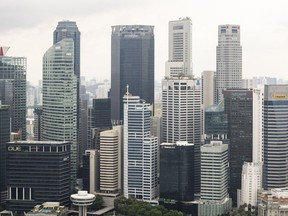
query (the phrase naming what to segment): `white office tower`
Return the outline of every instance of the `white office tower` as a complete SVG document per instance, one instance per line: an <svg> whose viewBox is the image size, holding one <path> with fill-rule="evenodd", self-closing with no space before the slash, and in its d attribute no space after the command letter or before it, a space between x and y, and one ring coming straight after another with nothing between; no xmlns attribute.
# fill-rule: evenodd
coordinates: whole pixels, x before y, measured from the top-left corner
<svg viewBox="0 0 288 216"><path fill-rule="evenodd" d="M76 185L77 157L77 77L74 72L74 43L72 38L65 38L48 49L43 58L43 92L42 135L42 140L61 141L69 141L72 143L71 148L71 173L72 187Z"/></svg>
<svg viewBox="0 0 288 216"><path fill-rule="evenodd" d="M166 76L169 77L188 76L192 76L192 23L190 17L182 18L178 20L169 22L169 55L168 59L169 59L166 63Z"/></svg>
<svg viewBox="0 0 288 216"><path fill-rule="evenodd" d="M242 88L251 89L253 88L253 79L242 79Z"/></svg>
<svg viewBox="0 0 288 216"><path fill-rule="evenodd" d="M122 126L114 126L112 130L107 130L100 133L100 191L103 193L113 194L117 194L121 188L121 159L122 137Z"/></svg>
<svg viewBox="0 0 288 216"><path fill-rule="evenodd" d="M202 115L201 106L202 102L201 93L201 80L192 79L188 77L174 78L165 78L162 82L162 138L164 143L175 143L178 141L186 141L189 143L194 144L195 160L194 167L195 165L195 193L200 193L200 151L202 128Z"/></svg>
<svg viewBox="0 0 288 216"><path fill-rule="evenodd" d="M126 198L130 197L134 197L137 199L150 202L154 202L158 195L157 165L157 154L158 156L157 148L158 142L157 138L150 135L150 104L146 103L137 96L133 96L127 91L123 98L124 106L124 144L123 148L124 164L124 195Z"/></svg>
<svg viewBox="0 0 288 216"><path fill-rule="evenodd" d="M264 140L263 135L263 107L264 93L264 89L262 88L260 89L253 89L253 149L252 147L253 154L252 158L254 163L263 163L263 144Z"/></svg>
<svg viewBox="0 0 288 216"><path fill-rule="evenodd" d="M237 207L246 203L247 205L250 204L256 207L257 205L257 190L262 189L262 164L258 163L244 162L242 169L241 186L240 200L237 201Z"/></svg>
<svg viewBox="0 0 288 216"><path fill-rule="evenodd" d="M209 107L215 104L215 73L217 72L213 71L203 71L202 74L202 93L204 110L208 107Z"/></svg>
<svg viewBox="0 0 288 216"><path fill-rule="evenodd" d="M240 25L218 25L218 45L216 48L216 99L217 103L223 100L222 90L230 88L242 88L242 47L240 44Z"/></svg>
<svg viewBox="0 0 288 216"><path fill-rule="evenodd" d="M287 175L288 171L288 165L287 161L288 155L288 84L284 85L265 85L264 90L264 107L263 114L264 118L263 131L264 143L263 147L264 151L263 168L263 186L265 190L267 189L288 187Z"/></svg>
<svg viewBox="0 0 288 216"><path fill-rule="evenodd" d="M223 141L211 141L210 144L206 144L201 147L201 197L198 212L198 216L204 216L208 215L211 216L215 216L227 213L231 209L232 201L228 194L228 145L221 142Z"/></svg>

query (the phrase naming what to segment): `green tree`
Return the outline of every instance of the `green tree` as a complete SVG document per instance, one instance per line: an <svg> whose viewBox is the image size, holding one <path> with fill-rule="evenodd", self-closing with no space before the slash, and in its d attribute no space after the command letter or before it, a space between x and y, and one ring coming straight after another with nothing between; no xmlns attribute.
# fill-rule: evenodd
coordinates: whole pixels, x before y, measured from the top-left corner
<svg viewBox="0 0 288 216"><path fill-rule="evenodd" d="M93 203L89 207L90 210L96 211L102 208L104 203L103 198L102 196L98 195L96 195L96 197Z"/></svg>

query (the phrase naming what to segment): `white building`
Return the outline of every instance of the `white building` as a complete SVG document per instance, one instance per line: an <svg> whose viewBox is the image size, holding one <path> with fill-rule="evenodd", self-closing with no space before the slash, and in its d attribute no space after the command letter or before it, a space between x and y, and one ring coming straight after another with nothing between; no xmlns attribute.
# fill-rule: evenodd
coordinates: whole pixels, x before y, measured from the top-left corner
<svg viewBox="0 0 288 216"><path fill-rule="evenodd" d="M250 89L253 88L253 79L242 79L242 88Z"/></svg>
<svg viewBox="0 0 288 216"><path fill-rule="evenodd" d="M258 216L284 216L288 215L288 189L287 187L285 188L278 188L272 189L268 191L259 191L258 196L259 203L258 206Z"/></svg>
<svg viewBox="0 0 288 216"><path fill-rule="evenodd" d="M203 71L202 74L202 93L204 109L211 106L215 104L215 71Z"/></svg>
<svg viewBox="0 0 288 216"><path fill-rule="evenodd" d="M237 201L237 205L238 207L246 203L247 205L250 204L253 206L257 206L257 191L262 188L262 163L256 163L244 162L242 170L241 185L241 187L240 200Z"/></svg>
<svg viewBox="0 0 288 216"><path fill-rule="evenodd" d="M76 186L77 160L77 77L74 72L74 43L72 38L65 38L48 49L43 58L43 109L42 140L61 141L69 141L72 143L71 148L71 174L72 186Z"/></svg>
<svg viewBox="0 0 288 216"><path fill-rule="evenodd" d="M190 76L192 75L192 23L190 17L180 18L179 20L171 21L169 23L169 59L166 63L166 77L178 77L179 75Z"/></svg>
<svg viewBox="0 0 288 216"><path fill-rule="evenodd" d="M216 101L219 102L223 99L222 90L230 88L242 88L242 47L240 44L240 25L218 25L218 45L216 48Z"/></svg>
<svg viewBox="0 0 288 216"><path fill-rule="evenodd" d="M123 146L124 166L124 179L123 190L125 198L131 197L150 202L154 202L158 195L157 161L158 151L158 138L151 136L150 129L150 104L146 103L137 96L133 96L127 91L123 98L124 106L124 142Z"/></svg>
<svg viewBox="0 0 288 216"><path fill-rule="evenodd" d="M229 197L228 192L228 145L221 142L223 141L211 141L210 144L206 144L201 147L201 198L199 203L198 216L204 216L208 215L210 216L214 216L220 215L226 213L231 209L232 201Z"/></svg>
<svg viewBox="0 0 288 216"><path fill-rule="evenodd" d="M121 152L122 144L122 126L114 126L112 130L107 130L100 133L100 191L103 193L112 193L116 194L121 188L121 156L122 150Z"/></svg>

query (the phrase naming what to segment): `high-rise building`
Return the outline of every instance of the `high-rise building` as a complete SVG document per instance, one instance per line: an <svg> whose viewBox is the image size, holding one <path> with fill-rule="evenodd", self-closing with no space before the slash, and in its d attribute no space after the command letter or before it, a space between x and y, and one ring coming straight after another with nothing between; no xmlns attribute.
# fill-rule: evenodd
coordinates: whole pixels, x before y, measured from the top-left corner
<svg viewBox="0 0 288 216"><path fill-rule="evenodd" d="M258 163L244 162L242 170L241 186L241 190L239 196L237 196L241 199L237 201L237 206L244 205L246 202L247 206L249 204L253 206L257 206L257 194L258 190L262 189L262 163Z"/></svg>
<svg viewBox="0 0 288 216"><path fill-rule="evenodd" d="M215 102L215 71L203 71L202 74L202 93L203 103L204 109L215 104L216 100Z"/></svg>
<svg viewBox="0 0 288 216"><path fill-rule="evenodd" d="M42 129L41 131L42 117L43 110L42 106L39 106L34 109L34 126L33 130L34 134L34 140L36 141L40 141L42 138Z"/></svg>
<svg viewBox="0 0 288 216"><path fill-rule="evenodd" d="M139 96L133 96L127 91L123 99L124 101L124 124L123 163L124 170L123 181L124 181L123 188L124 195L126 198L131 197L145 201L152 202L158 197L157 158L158 141L156 137L151 136L150 131L150 114L151 116L150 104L140 99Z"/></svg>
<svg viewBox="0 0 288 216"><path fill-rule="evenodd" d="M216 48L216 102L218 103L223 100L223 96L222 91L229 88L242 88L242 47L240 43L240 25L218 25L218 45Z"/></svg>
<svg viewBox="0 0 288 216"><path fill-rule="evenodd" d="M123 120L123 103L122 98L126 91L126 85L129 85L130 92L134 95L138 95L139 97L152 105L154 104L154 26L140 25L122 25L120 26L112 26L111 45L111 114L112 120L117 120L115 121Z"/></svg>
<svg viewBox="0 0 288 216"><path fill-rule="evenodd" d="M100 192L108 194L117 194L121 191L122 178L121 180L122 172L121 168L122 166L122 160L121 162L122 156L122 126L116 126L111 130L107 130L100 133Z"/></svg>
<svg viewBox="0 0 288 216"><path fill-rule="evenodd" d="M194 200L194 157L193 159L194 151L194 144L190 144L186 141L177 141L176 144L170 143L162 143L160 146L160 171L161 169L160 178L160 198L159 200L160 204L168 204L176 210L182 210L182 206L185 205L185 202L192 201Z"/></svg>
<svg viewBox="0 0 288 216"><path fill-rule="evenodd" d="M163 80L162 85L162 136L163 142L170 143L175 143L178 141L187 141L187 142L195 145L194 148L195 160L194 164L195 168L195 193L200 193L200 150L202 130L201 91L201 84L200 80L192 79L188 77L182 77L180 78L167 78Z"/></svg>
<svg viewBox="0 0 288 216"><path fill-rule="evenodd" d="M228 178L229 180L228 171L228 164L229 166L228 157L228 145L221 142L223 141L211 141L210 143L205 145L201 146L201 202L200 200L198 215L203 216L207 215L211 216L215 216L223 214L229 212L231 208L232 204L231 200L228 194Z"/></svg>
<svg viewBox="0 0 288 216"><path fill-rule="evenodd" d="M1 105L1 100L0 102L0 174L1 172L0 179L0 207L4 203L7 195L6 182L6 143L10 141L10 107L7 105Z"/></svg>
<svg viewBox="0 0 288 216"><path fill-rule="evenodd" d="M286 162L288 155L288 124L287 126L288 118L288 85L265 85L264 92L264 108L263 112L264 120L263 126L264 148L263 180L263 185L264 189L281 188L288 186L287 176L288 170L288 165Z"/></svg>
<svg viewBox="0 0 288 216"><path fill-rule="evenodd" d="M74 43L72 38L65 38L48 49L43 58L43 91L42 136L42 140L61 141L71 141L71 175L72 187L76 185L77 157L77 78L74 72Z"/></svg>
<svg viewBox="0 0 288 216"><path fill-rule="evenodd" d="M16 133L20 131L22 135L21 139L26 141L26 69L27 61L25 57L15 57L5 56L4 48L0 46L0 99L2 102L2 104L9 105L11 109L11 131Z"/></svg>
<svg viewBox="0 0 288 216"><path fill-rule="evenodd" d="M230 140L229 147L229 155L230 177L230 196L233 200L233 204L236 205L237 201L237 189L241 189L241 182L242 166L244 162L252 162L253 144L253 90L245 89L228 89L223 91L224 99L224 111L227 115L228 119L228 139Z"/></svg>
<svg viewBox="0 0 288 216"><path fill-rule="evenodd" d="M168 59L169 59L166 63L166 77L192 76L192 23L190 17L185 17L178 20L172 21L169 22L169 55Z"/></svg>
<svg viewBox="0 0 288 216"><path fill-rule="evenodd" d="M169 22L169 58L166 64L166 75L162 82L162 138L164 143L175 143L178 141L186 141L189 143L194 144L194 160L195 184L194 193L200 193L200 150L202 130L202 114L201 107L202 103L201 90L201 80L192 78L192 24L190 18L186 18L181 18L178 20Z"/></svg>
<svg viewBox="0 0 288 216"><path fill-rule="evenodd" d="M46 200L59 202L63 205L68 206L69 202L70 190L70 152L71 142L39 141L18 141L16 142L10 142L6 144L7 164L7 187L8 191L7 208L8 210L17 211L28 211L36 205L48 201Z"/></svg>

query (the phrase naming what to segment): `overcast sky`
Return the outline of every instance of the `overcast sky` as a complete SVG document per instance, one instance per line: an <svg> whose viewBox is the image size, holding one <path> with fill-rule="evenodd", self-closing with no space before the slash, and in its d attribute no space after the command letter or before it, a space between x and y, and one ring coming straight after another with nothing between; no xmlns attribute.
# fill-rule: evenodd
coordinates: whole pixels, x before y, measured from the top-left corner
<svg viewBox="0 0 288 216"><path fill-rule="evenodd" d="M216 62L217 30L219 24L241 24L241 42L243 49L243 77L248 78L255 76L272 76L288 80L288 0L282 0L198 0L80 0L11 0L0 2L0 46L10 46L7 56L27 56L27 79L35 84L42 76L42 58L53 42L53 32L57 25L58 21L65 20L76 21L81 34L81 75L99 80L110 78L111 25L139 24L150 25L155 25L155 78L160 81L165 73L165 63L168 57L168 21L176 20L180 17L190 17L193 24L192 43L193 73L198 77L203 70L216 70Z"/></svg>

